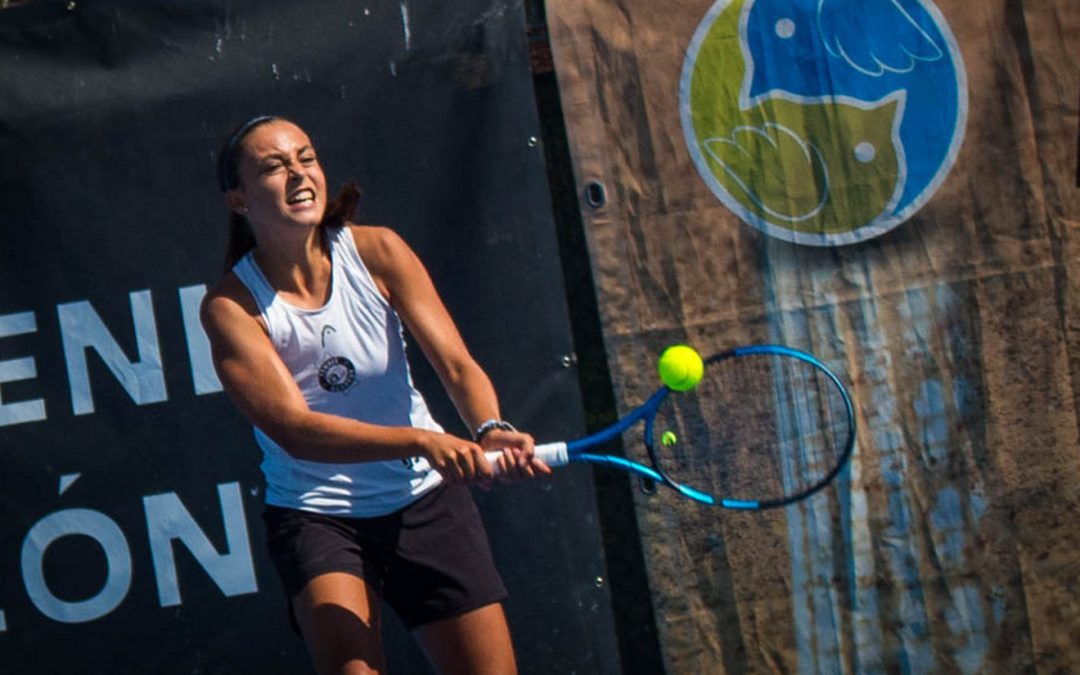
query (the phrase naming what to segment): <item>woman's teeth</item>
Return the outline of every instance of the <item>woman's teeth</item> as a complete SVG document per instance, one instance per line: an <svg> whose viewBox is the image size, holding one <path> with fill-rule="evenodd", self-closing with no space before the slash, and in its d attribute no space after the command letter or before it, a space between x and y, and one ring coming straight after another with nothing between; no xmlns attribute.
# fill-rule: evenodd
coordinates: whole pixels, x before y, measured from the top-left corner
<svg viewBox="0 0 1080 675"><path fill-rule="evenodd" d="M287 201L288 204L297 204L308 201L314 201L314 193L310 190L303 190L290 197Z"/></svg>

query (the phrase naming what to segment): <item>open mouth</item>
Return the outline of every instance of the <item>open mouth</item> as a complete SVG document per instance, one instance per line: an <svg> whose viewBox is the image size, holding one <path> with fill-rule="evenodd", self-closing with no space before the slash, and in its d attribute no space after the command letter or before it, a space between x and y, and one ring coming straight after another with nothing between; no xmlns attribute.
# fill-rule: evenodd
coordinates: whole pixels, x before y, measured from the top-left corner
<svg viewBox="0 0 1080 675"><path fill-rule="evenodd" d="M290 205L296 205L314 202L315 198L315 194L313 190L309 189L304 189L296 192L287 199L287 203Z"/></svg>

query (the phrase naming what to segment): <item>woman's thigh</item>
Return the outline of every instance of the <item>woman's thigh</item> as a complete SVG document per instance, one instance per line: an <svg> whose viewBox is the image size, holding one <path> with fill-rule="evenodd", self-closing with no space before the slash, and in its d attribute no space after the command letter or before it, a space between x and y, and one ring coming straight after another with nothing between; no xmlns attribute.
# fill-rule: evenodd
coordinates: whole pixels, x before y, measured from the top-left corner
<svg viewBox="0 0 1080 675"><path fill-rule="evenodd" d="M511 675L516 672L516 664L509 629L501 603L493 603L458 616L422 625L414 629L413 634L435 669L441 675Z"/></svg>
<svg viewBox="0 0 1080 675"><path fill-rule="evenodd" d="M293 611L316 669L322 675L333 673L381 673L386 669L381 642L381 622L380 599L376 591L361 578L351 574L333 572L314 577L293 599Z"/></svg>

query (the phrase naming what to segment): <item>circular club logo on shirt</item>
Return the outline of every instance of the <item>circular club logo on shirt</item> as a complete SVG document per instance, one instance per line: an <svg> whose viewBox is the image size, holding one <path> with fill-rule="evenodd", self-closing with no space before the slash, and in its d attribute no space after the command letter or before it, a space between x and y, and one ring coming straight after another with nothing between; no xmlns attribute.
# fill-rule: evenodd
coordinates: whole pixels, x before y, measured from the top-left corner
<svg viewBox="0 0 1080 675"><path fill-rule="evenodd" d="M321 387L327 391L338 392L346 390L355 382L356 374L354 365L345 357L329 357L319 368L319 382Z"/></svg>

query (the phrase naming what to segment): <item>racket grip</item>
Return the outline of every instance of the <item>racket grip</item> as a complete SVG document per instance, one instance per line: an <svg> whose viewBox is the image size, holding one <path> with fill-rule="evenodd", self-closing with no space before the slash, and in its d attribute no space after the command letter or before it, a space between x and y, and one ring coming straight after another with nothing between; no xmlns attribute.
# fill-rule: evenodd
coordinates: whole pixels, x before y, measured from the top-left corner
<svg viewBox="0 0 1080 675"><path fill-rule="evenodd" d="M569 462L566 443L564 442L555 442L535 446L534 456L552 468L565 465ZM485 454L496 475L500 474L499 466L495 460L502 455L502 451L490 451Z"/></svg>
<svg viewBox="0 0 1080 675"><path fill-rule="evenodd" d="M566 442L554 442L535 446L535 456L549 466L554 467L563 466L569 463L569 459Z"/></svg>
<svg viewBox="0 0 1080 675"><path fill-rule="evenodd" d="M557 442L535 446L535 453L536 458L553 467L565 465L569 462L566 443L562 442ZM503 453L497 450L485 452L486 457L491 465L496 475L500 474L499 465L496 461ZM431 467L425 458L418 458L413 463L414 470L420 472L426 471Z"/></svg>

